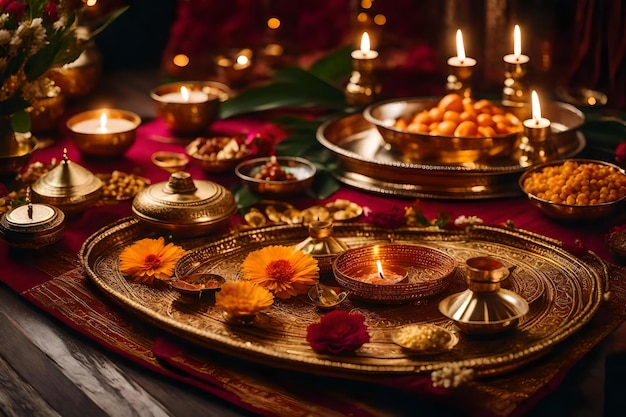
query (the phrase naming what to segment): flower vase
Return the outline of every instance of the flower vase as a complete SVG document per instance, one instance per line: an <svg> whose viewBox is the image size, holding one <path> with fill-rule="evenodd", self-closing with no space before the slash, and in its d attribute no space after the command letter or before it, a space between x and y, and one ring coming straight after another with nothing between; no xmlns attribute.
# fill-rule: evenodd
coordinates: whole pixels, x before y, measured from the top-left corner
<svg viewBox="0 0 626 417"><path fill-rule="evenodd" d="M29 161L34 147L32 143L29 139L30 135L19 134L14 131L10 115L2 115L0 118L0 176L18 173Z"/></svg>

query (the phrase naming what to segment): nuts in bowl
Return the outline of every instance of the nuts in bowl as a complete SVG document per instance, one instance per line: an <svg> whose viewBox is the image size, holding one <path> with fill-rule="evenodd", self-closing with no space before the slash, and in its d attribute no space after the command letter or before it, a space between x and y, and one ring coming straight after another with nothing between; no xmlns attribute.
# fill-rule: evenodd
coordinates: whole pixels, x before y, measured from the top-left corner
<svg viewBox="0 0 626 417"><path fill-rule="evenodd" d="M273 156L251 159L240 163L235 169L235 173L241 180L244 186L257 194L281 197L301 193L308 189L312 184L317 170L314 164L305 159L297 157L280 157Z"/></svg>
<svg viewBox="0 0 626 417"><path fill-rule="evenodd" d="M604 161L585 159L570 159L540 164L529 169L519 178L519 185L526 194L534 206L538 208L549 217L559 220L598 220L615 213L626 198L626 172L616 165Z"/></svg>
<svg viewBox="0 0 626 417"><path fill-rule="evenodd" d="M217 136L215 137L198 137L186 146L186 153L201 165L204 170L208 172L216 173L228 171L234 169L236 165L245 159L253 155L252 149L247 145L243 137L235 136Z"/></svg>
<svg viewBox="0 0 626 417"><path fill-rule="evenodd" d="M486 161L510 156L516 145L518 137L523 128L521 121L512 113L485 99L474 101L468 98L463 98L457 94L451 93L438 100L418 98L384 101L371 105L365 109L363 115L366 120L375 125L385 141L410 161L417 160L434 163L460 163Z"/></svg>

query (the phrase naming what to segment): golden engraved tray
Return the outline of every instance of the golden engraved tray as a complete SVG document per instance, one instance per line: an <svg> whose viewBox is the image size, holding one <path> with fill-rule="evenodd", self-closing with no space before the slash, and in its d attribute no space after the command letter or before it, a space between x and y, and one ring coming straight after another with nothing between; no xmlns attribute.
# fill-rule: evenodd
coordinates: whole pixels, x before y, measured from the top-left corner
<svg viewBox="0 0 626 417"><path fill-rule="evenodd" d="M80 252L80 258L87 274L104 293L133 314L191 342L244 359L278 367L359 379L374 377L378 375L428 373L451 364L474 369L478 376L497 374L515 370L536 359L576 332L592 318L608 289L608 273L605 264L590 252L583 260L562 249L558 242L529 232L477 225L464 231L449 231L408 228L391 231L362 224L336 224L333 233L352 247L390 242L419 244L442 250L454 257L459 266L451 286L440 294L427 299L399 305L381 305L371 304L348 298L339 308L364 314L372 340L352 355L323 355L314 353L305 339L307 325L318 321L324 312L312 305L306 294L287 300L277 300L270 310L257 316L253 325L241 326L227 324L221 311L213 306L212 301L183 295L163 284L160 288L129 282L118 270L118 257L122 248L140 238L156 236L142 227L136 219L126 218L101 229L86 240ZM462 265L467 258L485 255L496 256L512 271L507 288L517 292L529 302L530 310L513 332L488 338L473 338L458 332L459 342L454 348L441 354L428 356L414 355L394 343L392 337L395 328L412 323L431 323L456 331L454 324L438 312L438 304L444 297L465 289ZM270 244L295 244L308 236L307 228L297 225L283 225L232 233L209 241L205 239L184 240L177 243L190 250L177 264L176 271L179 276L195 272L221 273L228 280L238 279L240 263L249 252Z"/></svg>
<svg viewBox="0 0 626 417"><path fill-rule="evenodd" d="M337 163L333 173L338 180L346 184L366 191L399 196L423 198L468 199L485 199L518 196L522 195L517 182L525 168L515 161L507 159L490 161L485 163L449 164L433 164L404 161L401 154L393 150L385 142L375 126L367 121L360 112L327 121L317 130L317 139L321 144L335 155ZM566 136L573 138L559 146L559 158L563 159L573 157L582 151L586 144L585 136L580 132Z"/></svg>

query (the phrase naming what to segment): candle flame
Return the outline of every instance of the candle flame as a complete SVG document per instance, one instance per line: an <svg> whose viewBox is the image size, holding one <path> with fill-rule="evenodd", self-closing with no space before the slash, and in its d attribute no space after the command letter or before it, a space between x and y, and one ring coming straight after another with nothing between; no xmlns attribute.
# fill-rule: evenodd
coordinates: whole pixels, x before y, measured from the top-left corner
<svg viewBox="0 0 626 417"><path fill-rule="evenodd" d="M364 32L361 39L361 47L360 45L361 52L365 53L369 52L371 48L370 44L370 40L369 36L367 32Z"/></svg>
<svg viewBox="0 0 626 417"><path fill-rule="evenodd" d="M107 131L107 114L104 112L103 112L100 117L99 122L100 123L99 127L99 131L103 133L106 133Z"/></svg>
<svg viewBox="0 0 626 417"><path fill-rule="evenodd" d="M457 29L456 36L456 40L457 56L460 62L462 63L466 58L466 56L463 42L463 38L462 33L460 29Z"/></svg>
<svg viewBox="0 0 626 417"><path fill-rule="evenodd" d="M180 91L182 98L185 102L189 101L189 91L187 87L183 86L181 86Z"/></svg>
<svg viewBox="0 0 626 417"><path fill-rule="evenodd" d="M521 33L519 25L515 25L514 30L514 54L517 58L521 55Z"/></svg>
<svg viewBox="0 0 626 417"><path fill-rule="evenodd" d="M531 94L532 112L532 117L535 122L538 123L541 118L541 110L539 101L538 96L535 90L533 90Z"/></svg>
<svg viewBox="0 0 626 417"><path fill-rule="evenodd" d="M378 274L380 275L381 279L384 279L383 269L382 268L382 264L380 260L377 260L377 264Z"/></svg>
<svg viewBox="0 0 626 417"><path fill-rule="evenodd" d="M237 64L244 66L248 64L249 60L249 58L245 55L241 54L243 55L239 55L236 60Z"/></svg>

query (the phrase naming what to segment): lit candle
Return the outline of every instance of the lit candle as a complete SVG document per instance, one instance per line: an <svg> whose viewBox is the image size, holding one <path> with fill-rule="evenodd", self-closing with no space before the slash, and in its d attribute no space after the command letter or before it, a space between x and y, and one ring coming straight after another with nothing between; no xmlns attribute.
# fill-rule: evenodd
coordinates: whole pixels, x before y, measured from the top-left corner
<svg viewBox="0 0 626 417"><path fill-rule="evenodd" d="M531 94L532 110L532 118L524 120L523 124L526 128L533 129L546 128L550 127L550 120L541 117L541 110L539 101L537 93L533 90Z"/></svg>
<svg viewBox="0 0 626 417"><path fill-rule="evenodd" d="M112 118L104 110L98 118L92 118L77 122L71 126L71 130L77 133L88 134L111 134L131 131L138 127L136 123L130 120L122 118Z"/></svg>
<svg viewBox="0 0 626 417"><path fill-rule="evenodd" d="M235 63L232 67L236 70L241 70L246 68L250 66L250 60L247 56L242 54L238 56Z"/></svg>
<svg viewBox="0 0 626 417"><path fill-rule="evenodd" d="M378 52L374 50L371 50L370 45L370 39L368 33L364 32L361 39L360 49L352 51L351 56L355 59L365 60L370 59L374 59L378 57Z"/></svg>
<svg viewBox="0 0 626 417"><path fill-rule="evenodd" d="M459 28L456 33L456 39L457 57L450 57L447 62L449 66L460 67L472 67L476 65L476 60L472 58L466 57L465 50L463 40L462 33Z"/></svg>
<svg viewBox="0 0 626 417"><path fill-rule="evenodd" d="M504 56L504 61L511 64L523 64L529 62L530 58L528 56L521 53L521 33L519 25L515 25L514 30L514 54L508 54Z"/></svg>
<svg viewBox="0 0 626 417"><path fill-rule="evenodd" d="M185 86L181 86L179 92L172 92L161 95L160 98L162 101L170 103L202 103L208 101L209 95L202 91L195 90L191 90Z"/></svg>

